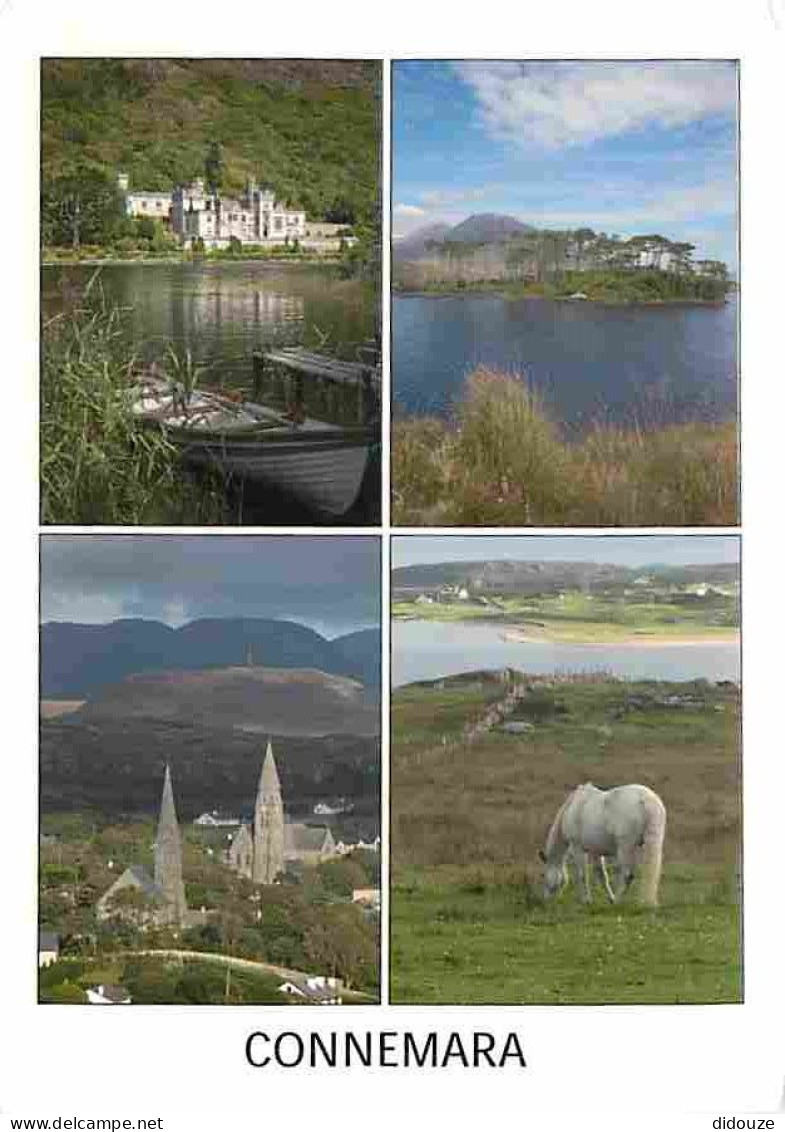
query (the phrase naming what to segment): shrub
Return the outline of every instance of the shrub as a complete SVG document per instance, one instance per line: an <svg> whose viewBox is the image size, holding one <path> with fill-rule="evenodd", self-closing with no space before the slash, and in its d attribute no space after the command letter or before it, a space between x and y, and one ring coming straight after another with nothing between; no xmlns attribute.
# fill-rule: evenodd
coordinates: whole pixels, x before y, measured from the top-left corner
<svg viewBox="0 0 785 1132"><path fill-rule="evenodd" d="M520 378L479 369L468 379L465 396L453 422L422 418L395 424L393 436L393 515L395 524L520 525L736 525L738 518L737 430L734 423L661 425L648 405L651 428L596 425L587 433L571 441L564 440L546 414L542 402Z"/></svg>

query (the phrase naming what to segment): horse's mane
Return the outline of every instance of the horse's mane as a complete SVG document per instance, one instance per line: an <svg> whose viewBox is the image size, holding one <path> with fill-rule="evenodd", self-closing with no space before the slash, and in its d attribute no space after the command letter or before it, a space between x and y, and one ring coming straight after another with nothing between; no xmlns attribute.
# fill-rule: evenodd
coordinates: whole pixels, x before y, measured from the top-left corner
<svg viewBox="0 0 785 1132"><path fill-rule="evenodd" d="M550 853L556 839L561 833L562 820L566 809L568 805L573 798L576 791L572 790L567 796L558 810L547 835L545 849L546 854Z"/></svg>

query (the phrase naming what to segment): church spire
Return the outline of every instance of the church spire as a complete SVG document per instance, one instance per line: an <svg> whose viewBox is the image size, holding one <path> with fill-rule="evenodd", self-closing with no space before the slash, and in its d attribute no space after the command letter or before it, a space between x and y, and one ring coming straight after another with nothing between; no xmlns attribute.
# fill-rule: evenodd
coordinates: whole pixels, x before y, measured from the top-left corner
<svg viewBox="0 0 785 1132"><path fill-rule="evenodd" d="M284 867L284 816L280 782L271 745L269 740L260 777L255 807L253 835L254 848L253 857L253 881L262 884L271 884Z"/></svg>
<svg viewBox="0 0 785 1132"><path fill-rule="evenodd" d="M154 880L163 893L170 919L178 924L183 924L187 909L186 905L182 869L182 858L180 834L175 807L170 769L167 763L165 772L155 849Z"/></svg>

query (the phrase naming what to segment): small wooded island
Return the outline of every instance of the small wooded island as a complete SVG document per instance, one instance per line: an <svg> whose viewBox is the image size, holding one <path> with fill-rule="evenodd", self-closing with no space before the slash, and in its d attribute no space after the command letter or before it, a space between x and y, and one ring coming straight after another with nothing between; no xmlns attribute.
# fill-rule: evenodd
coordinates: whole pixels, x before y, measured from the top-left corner
<svg viewBox="0 0 785 1132"><path fill-rule="evenodd" d="M541 230L519 222L513 217L491 214L477 214L452 227L437 225L419 229L393 245L393 286L399 292L457 293L497 290L516 298L527 297L610 303L721 302L734 286L725 263L717 260L693 260L694 244L670 240L660 234L638 235L623 239L586 228L571 230Z"/></svg>

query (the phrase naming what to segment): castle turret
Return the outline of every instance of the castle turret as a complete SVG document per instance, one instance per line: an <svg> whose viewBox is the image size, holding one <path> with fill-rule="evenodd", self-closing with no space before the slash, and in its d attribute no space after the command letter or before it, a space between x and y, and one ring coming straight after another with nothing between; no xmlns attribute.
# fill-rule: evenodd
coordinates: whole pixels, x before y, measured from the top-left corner
<svg viewBox="0 0 785 1132"><path fill-rule="evenodd" d="M269 741L260 777L255 807L253 829L253 882L260 884L272 884L284 867L284 815L280 783L271 745Z"/></svg>
<svg viewBox="0 0 785 1132"><path fill-rule="evenodd" d="M161 891L167 907L167 919L179 925L184 924L187 910L182 870L182 860L181 841L174 801L170 770L167 763L165 774L155 848L154 877L155 883Z"/></svg>

